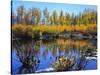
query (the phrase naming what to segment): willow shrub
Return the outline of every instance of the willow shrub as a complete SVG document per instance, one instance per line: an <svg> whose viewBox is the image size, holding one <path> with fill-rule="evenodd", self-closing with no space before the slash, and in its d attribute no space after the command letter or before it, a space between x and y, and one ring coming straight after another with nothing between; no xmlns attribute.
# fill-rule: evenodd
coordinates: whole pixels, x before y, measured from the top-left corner
<svg viewBox="0 0 100 75"><path fill-rule="evenodd" d="M69 70L71 66L73 61L70 60L70 58L66 59L65 57L63 57L59 58L53 65L53 68L58 71L65 71Z"/></svg>
<svg viewBox="0 0 100 75"><path fill-rule="evenodd" d="M97 28L95 24L90 24L92 25L89 24L87 25L72 25L74 26L70 25L14 25L12 26L12 30L15 35L19 37L30 37L32 38L36 37L37 38L43 35L44 34L58 35L60 33L65 31L72 32L72 31L76 32L74 31L83 33L87 34L88 33L96 33L97 32Z"/></svg>

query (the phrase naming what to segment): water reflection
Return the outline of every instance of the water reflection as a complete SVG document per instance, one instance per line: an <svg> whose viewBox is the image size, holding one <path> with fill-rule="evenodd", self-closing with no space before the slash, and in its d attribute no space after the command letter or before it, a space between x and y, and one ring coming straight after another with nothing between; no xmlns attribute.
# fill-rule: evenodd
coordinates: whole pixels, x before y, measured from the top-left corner
<svg viewBox="0 0 100 75"><path fill-rule="evenodd" d="M18 58L20 63L21 61L22 65L17 71L19 73L32 73L36 71L38 67L40 62L39 58L40 46L38 43L39 42L31 41L32 42L28 41L20 41L22 40L19 41L17 40L13 42L13 46L16 50L16 55Z"/></svg>
<svg viewBox="0 0 100 75"><path fill-rule="evenodd" d="M62 55L66 57L66 56L69 57L77 56L77 54L79 58L79 55L90 56L97 55L93 53L95 52L96 54L96 46L92 44L93 43L86 41L88 40L70 40L56 39L58 40L51 42L53 41L49 42L45 42L45 44L42 40L41 45L41 47L46 49L43 51L43 55L46 56L46 54L49 54L47 53L52 52L53 56L53 57L58 56L62 56Z"/></svg>
<svg viewBox="0 0 100 75"><path fill-rule="evenodd" d="M69 70L82 70L86 69L86 67L89 63L88 64L89 60L87 60L87 57L96 57L96 45L95 45L89 41L87 40L70 40L59 39L51 41L47 41L39 40L40 41L28 40L29 41L21 40L13 41L12 52L12 58L15 50L16 52L15 58L18 58L19 61L22 65L18 68L15 70L15 67L12 66L12 72L15 73L33 73L39 70L43 69L44 70L40 72L45 72L46 70L44 69L51 67L53 68L54 63L58 60L63 57L68 58L74 61L72 65L71 65L69 69L65 69L68 71ZM12 62L16 60L14 59L12 59ZM96 64L97 63L93 64L96 65ZM95 67L94 70L96 67L95 65Z"/></svg>

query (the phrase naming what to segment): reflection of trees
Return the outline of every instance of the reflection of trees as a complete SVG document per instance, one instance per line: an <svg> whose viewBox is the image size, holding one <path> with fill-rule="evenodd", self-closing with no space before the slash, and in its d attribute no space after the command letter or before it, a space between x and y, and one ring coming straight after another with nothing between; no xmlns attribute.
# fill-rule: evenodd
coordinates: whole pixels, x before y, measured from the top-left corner
<svg viewBox="0 0 100 75"><path fill-rule="evenodd" d="M95 50L96 52L96 47L91 44L90 42L83 40L84 41L80 40L82 41L78 40L79 41L75 40L77 41L69 40L64 40L60 39L62 40L56 40L58 41L44 43L44 42L41 43L41 47L45 47L44 53L42 54L46 54L43 56L45 56L50 52L52 52L53 56L57 56L57 55L61 56L63 52L64 53L67 54L72 51L75 50L76 51L77 49L78 52L82 52L83 54L83 51L85 55L88 55L90 52L90 54L94 52Z"/></svg>
<svg viewBox="0 0 100 75"><path fill-rule="evenodd" d="M96 47L95 47L90 43L86 41L79 41L63 40L56 40L58 41L46 42L44 43L43 41L39 42L33 41L24 42L26 41L14 41L13 47L16 48L16 52L18 53L16 53L19 59L19 60L23 65L19 68L16 70L16 72L21 73L31 73L36 71L39 65L40 61L39 56L41 56L41 55L38 54L42 54L42 57L44 57L46 60L46 57L52 61L52 57L53 58L53 62L55 62L61 58L61 57L65 57L65 58L67 57L69 59L73 59L74 64L71 65L68 70L80 70L84 69L87 64L87 62L86 57L89 56L93 56L94 52L95 50L96 52ZM51 54L50 58L48 57L47 57L50 52Z"/></svg>
<svg viewBox="0 0 100 75"><path fill-rule="evenodd" d="M56 40L58 41L47 43L42 43L42 45L41 46L46 48L43 53L44 56L47 56L49 52L52 52L53 57L57 59L54 60L56 61L62 57L62 56L66 57L70 59L74 59L74 65L73 65L67 70L72 70L72 69L76 70L80 70L84 69L88 62L86 58L88 56L93 56L93 55L96 51L96 47L91 44L90 42L83 40L84 41L80 40L73 40L75 41L71 40Z"/></svg>
<svg viewBox="0 0 100 75"><path fill-rule="evenodd" d="M18 71L17 69L18 73L23 73L21 72L25 73L28 73L35 72L37 69L39 65L40 61L39 56L40 46L37 42L33 41L29 42L31 41L27 42L23 41L17 41L19 40L13 42L15 43L13 45L16 49L16 55L17 55L19 60L22 64L22 65L19 69L18 67Z"/></svg>

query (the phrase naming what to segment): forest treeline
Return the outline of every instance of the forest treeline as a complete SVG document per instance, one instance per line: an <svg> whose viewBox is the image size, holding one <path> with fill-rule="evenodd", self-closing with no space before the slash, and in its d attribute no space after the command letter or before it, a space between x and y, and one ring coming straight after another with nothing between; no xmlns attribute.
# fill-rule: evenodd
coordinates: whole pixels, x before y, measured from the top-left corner
<svg viewBox="0 0 100 75"><path fill-rule="evenodd" d="M16 15L14 11L12 11L12 16L11 14L12 20L12 24L19 24L34 25L76 25L85 24L83 25L90 24L97 24L97 11L92 9L86 9L86 8L82 11L84 12L81 12L77 15L76 15L73 13L64 12L62 9L60 12L57 12L57 10L55 10L51 13L52 12L49 12L48 8L45 8L45 9L41 11L41 9L37 8L30 8L30 10L26 11L26 10L23 5L22 5L18 7L16 11Z"/></svg>

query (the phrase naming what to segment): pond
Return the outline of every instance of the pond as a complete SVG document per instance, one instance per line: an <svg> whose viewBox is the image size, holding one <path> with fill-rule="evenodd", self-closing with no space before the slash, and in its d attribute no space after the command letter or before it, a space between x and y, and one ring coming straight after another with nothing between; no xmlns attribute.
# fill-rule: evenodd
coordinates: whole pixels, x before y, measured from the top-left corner
<svg viewBox="0 0 100 75"><path fill-rule="evenodd" d="M65 70L66 71L70 71L87 70L93 70L97 69L97 51L96 40L80 40L64 39L57 39L48 41L40 40L13 40L12 43L12 53L11 51L12 57L12 74L18 74L35 73L49 72L53 72L57 71L54 67L54 65L58 59L63 58L61 57L72 59L74 59L74 63L73 64L70 68Z"/></svg>

